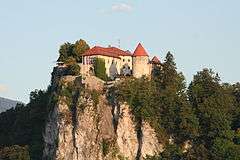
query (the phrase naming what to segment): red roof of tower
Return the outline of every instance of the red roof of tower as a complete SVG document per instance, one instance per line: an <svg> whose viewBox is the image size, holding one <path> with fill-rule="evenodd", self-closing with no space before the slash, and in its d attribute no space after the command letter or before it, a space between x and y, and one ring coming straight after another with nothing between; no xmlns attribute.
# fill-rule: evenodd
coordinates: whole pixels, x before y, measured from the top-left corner
<svg viewBox="0 0 240 160"><path fill-rule="evenodd" d="M146 51L142 45L141 44L140 42L134 52L133 56L148 56L147 52Z"/></svg>
<svg viewBox="0 0 240 160"><path fill-rule="evenodd" d="M154 56L151 61L152 63L156 64L160 64L160 60L155 56Z"/></svg>
<svg viewBox="0 0 240 160"><path fill-rule="evenodd" d="M118 48L114 47L110 47L106 48L98 46L96 46L86 51L83 55L84 56L102 55L105 56L117 58L120 58L120 56L132 56L132 54L127 51L124 51Z"/></svg>

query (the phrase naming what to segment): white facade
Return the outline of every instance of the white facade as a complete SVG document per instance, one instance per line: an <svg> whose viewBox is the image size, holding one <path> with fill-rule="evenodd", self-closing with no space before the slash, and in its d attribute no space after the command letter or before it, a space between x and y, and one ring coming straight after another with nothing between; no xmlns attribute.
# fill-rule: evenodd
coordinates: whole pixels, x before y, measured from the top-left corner
<svg viewBox="0 0 240 160"><path fill-rule="evenodd" d="M98 55L94 55L96 56L84 56L83 58L83 62L84 63L80 64L81 70L81 74L86 75L90 74L89 73L89 70L92 66L93 68L92 63L94 58L100 58L104 60L105 62L106 73L109 77L110 75L110 68L113 64L115 68L116 66L117 72L119 75L121 72L121 70L124 65L128 65L130 70L132 70L132 56L118 56L121 58L117 58L108 56Z"/></svg>

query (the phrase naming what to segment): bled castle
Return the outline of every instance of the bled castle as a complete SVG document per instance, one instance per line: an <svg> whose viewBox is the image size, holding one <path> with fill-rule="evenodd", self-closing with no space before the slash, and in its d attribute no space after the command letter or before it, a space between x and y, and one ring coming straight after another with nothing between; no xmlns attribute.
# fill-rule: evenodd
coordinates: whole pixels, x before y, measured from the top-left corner
<svg viewBox="0 0 240 160"><path fill-rule="evenodd" d="M87 76L93 73L93 65L94 59L99 58L103 59L105 62L106 73L111 79L115 79L116 77L120 75L127 76L132 76L138 78L142 77L143 75L147 76L151 75L152 71L152 70L156 65L160 65L160 60L155 56L150 60L148 54L142 45L139 43L136 48L134 52L132 53L129 51L125 51L115 47L106 47L108 48L96 46L86 51L82 56L82 63L79 64L81 68L81 74Z"/></svg>

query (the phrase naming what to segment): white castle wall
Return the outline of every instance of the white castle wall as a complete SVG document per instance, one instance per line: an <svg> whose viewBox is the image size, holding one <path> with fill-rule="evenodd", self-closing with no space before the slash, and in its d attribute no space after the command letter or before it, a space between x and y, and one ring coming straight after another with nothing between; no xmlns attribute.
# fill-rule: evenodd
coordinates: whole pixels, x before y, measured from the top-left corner
<svg viewBox="0 0 240 160"><path fill-rule="evenodd" d="M99 58L106 60L105 61L106 74L109 76L110 76L110 74L109 70L112 64L113 61L116 66L116 67L118 74L120 74L122 67L126 64L129 66L133 73L133 77L139 78L143 76L143 75L147 76L151 74L152 66L153 65L149 64L149 60L148 56L139 56L135 57L127 56L120 56L121 59L107 56L97 55L98 56L93 56ZM94 66L91 64L79 64L81 68L81 74L87 76L90 74L90 68Z"/></svg>

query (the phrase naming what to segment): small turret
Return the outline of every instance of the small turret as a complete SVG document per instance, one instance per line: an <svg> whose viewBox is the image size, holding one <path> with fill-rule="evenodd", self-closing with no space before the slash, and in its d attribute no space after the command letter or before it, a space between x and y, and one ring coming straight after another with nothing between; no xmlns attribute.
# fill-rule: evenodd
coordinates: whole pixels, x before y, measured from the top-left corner
<svg viewBox="0 0 240 160"><path fill-rule="evenodd" d="M157 65L161 63L159 59L155 56L154 56L151 61L151 63Z"/></svg>
<svg viewBox="0 0 240 160"><path fill-rule="evenodd" d="M144 48L141 44L140 42L134 52L133 57L133 76L137 78L139 78L143 76L144 75L149 76L151 72L151 68L149 64L149 58L148 54Z"/></svg>
<svg viewBox="0 0 240 160"><path fill-rule="evenodd" d="M133 55L134 57L141 56L147 56L148 58L148 55L146 51L142 45L140 44L142 43L139 43L135 50Z"/></svg>

